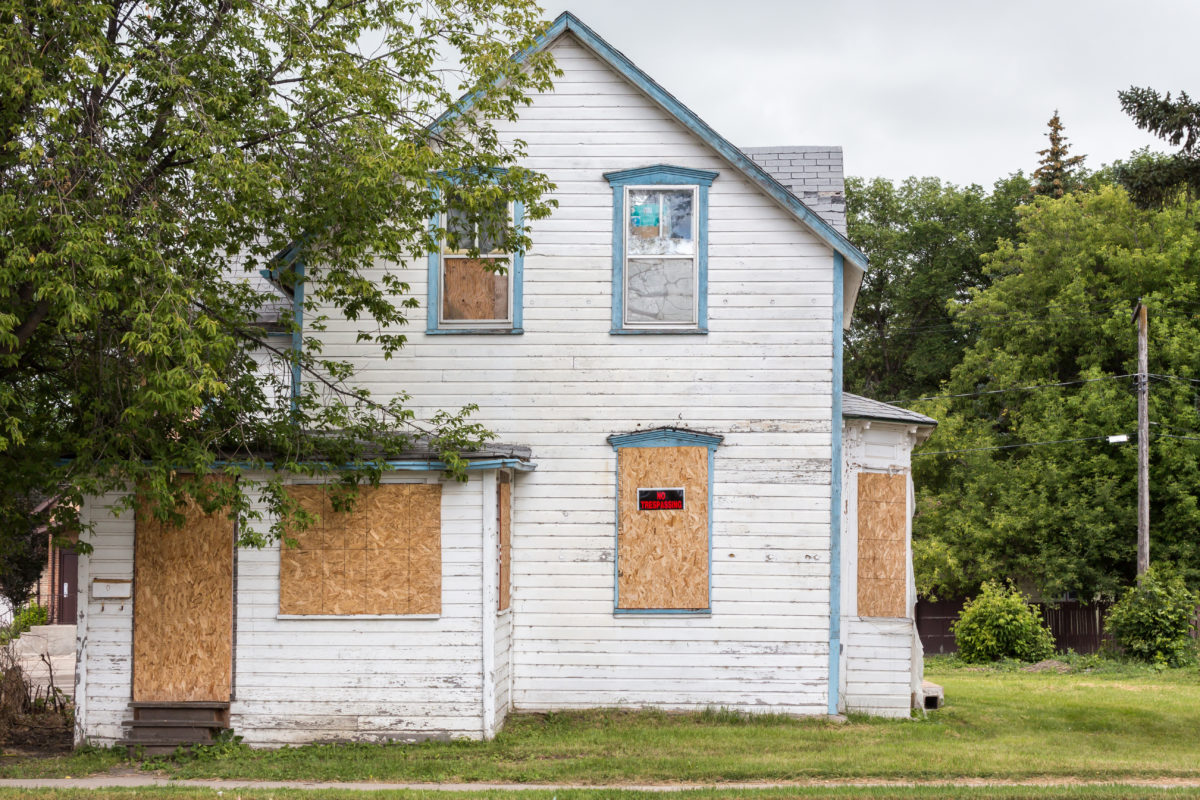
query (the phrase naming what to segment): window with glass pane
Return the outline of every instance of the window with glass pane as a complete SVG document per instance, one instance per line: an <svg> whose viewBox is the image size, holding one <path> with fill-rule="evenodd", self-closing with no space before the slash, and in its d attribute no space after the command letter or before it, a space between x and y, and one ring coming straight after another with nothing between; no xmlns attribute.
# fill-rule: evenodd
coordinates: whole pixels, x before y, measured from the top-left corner
<svg viewBox="0 0 1200 800"><path fill-rule="evenodd" d="M511 282L507 269L497 272L496 267L506 265L508 254L500 252L498 225L508 223L507 204L499 200L493 207L475 213L461 204L452 202L447 213L446 226L447 238L442 255L440 316L443 323L479 323L506 324L511 322ZM477 258L470 254L477 249Z"/></svg>
<svg viewBox="0 0 1200 800"><path fill-rule="evenodd" d="M627 222L625 245L626 252L624 305L626 325L690 325L696 323L697 285L697 255L695 219L696 191L695 187L629 187L626 196Z"/></svg>

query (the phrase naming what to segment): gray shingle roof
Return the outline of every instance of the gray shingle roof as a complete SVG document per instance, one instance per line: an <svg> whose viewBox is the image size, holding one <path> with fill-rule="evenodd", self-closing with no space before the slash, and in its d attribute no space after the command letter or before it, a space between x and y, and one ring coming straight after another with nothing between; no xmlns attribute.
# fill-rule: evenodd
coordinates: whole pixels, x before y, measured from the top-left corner
<svg viewBox="0 0 1200 800"><path fill-rule="evenodd" d="M846 230L845 194L842 149L838 146L792 146L779 147L742 148L742 151L844 236Z"/></svg>
<svg viewBox="0 0 1200 800"><path fill-rule="evenodd" d="M913 411L846 392L842 394L842 418L870 419L884 421L891 421L926 426L937 426L937 420Z"/></svg>

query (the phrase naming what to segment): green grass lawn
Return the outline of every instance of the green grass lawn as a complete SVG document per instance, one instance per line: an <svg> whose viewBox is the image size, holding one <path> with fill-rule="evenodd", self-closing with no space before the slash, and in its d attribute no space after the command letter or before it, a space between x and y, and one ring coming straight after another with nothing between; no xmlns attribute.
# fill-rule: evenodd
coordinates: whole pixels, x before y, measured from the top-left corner
<svg viewBox="0 0 1200 800"><path fill-rule="evenodd" d="M514 716L493 742L431 742L418 745L326 745L258 751L231 745L215 747L195 757L147 763L171 776L285 780L501 781L596 784L601 783L768 781L869 778L918 780L1067 778L1098 779L1177 777L1200 779L1200 672L1194 669L1157 672L1145 668L1104 666L1092 671L1067 674L953 668L949 663L932 659L926 676L946 687L947 707L922 719L889 721L853 716L849 723L769 717L742 718L721 712L685 715L610 710ZM79 775L104 769L120 760L114 752L94 751L57 759L0 763L0 776Z"/></svg>
<svg viewBox="0 0 1200 800"><path fill-rule="evenodd" d="M409 790L391 791L242 789L225 791L220 797L212 788L186 788L182 787L94 790L24 790L0 789L0 800L379 800L569 800L724 800L729 797L749 800L784 800L788 798L883 798L900 800L1001 798L1005 800L1046 799L1082 800L1116 798L1128 800L1169 800L1200 797L1200 790L1118 786L1054 787L854 787L792 787L766 790L722 789L687 790L671 793L604 789L533 790L473 792L429 790Z"/></svg>

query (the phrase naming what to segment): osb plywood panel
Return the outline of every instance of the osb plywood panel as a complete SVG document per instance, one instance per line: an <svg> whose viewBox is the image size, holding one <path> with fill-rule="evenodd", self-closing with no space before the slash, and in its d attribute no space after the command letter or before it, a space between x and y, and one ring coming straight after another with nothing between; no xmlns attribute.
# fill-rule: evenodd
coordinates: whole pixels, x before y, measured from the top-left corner
<svg viewBox="0 0 1200 800"><path fill-rule="evenodd" d="M866 617L906 617L906 575L907 480L905 475L859 473L858 478L858 615Z"/></svg>
<svg viewBox="0 0 1200 800"><path fill-rule="evenodd" d="M234 526L224 512L206 514L189 499L181 526L162 525L139 505L135 517L133 701L228 701L231 695L233 570Z"/></svg>
<svg viewBox="0 0 1200 800"><path fill-rule="evenodd" d="M508 482L498 483L498 519L499 541L498 566L499 572L499 591L498 610L502 611L509 608L511 596L510 578L511 572L511 494L512 484Z"/></svg>
<svg viewBox="0 0 1200 800"><path fill-rule="evenodd" d="M397 484L361 488L351 511L334 511L325 486L291 486L288 491L304 509L320 513L320 521L305 532L289 534L303 547L280 549L280 613L301 615L440 614L441 586L441 485Z"/></svg>
<svg viewBox="0 0 1200 800"><path fill-rule="evenodd" d="M708 449L703 447L625 448L618 451L618 583L619 609L704 609L709 607L708 486ZM638 511L637 496L638 488L671 488L684 487L685 501L683 510Z"/></svg>
<svg viewBox="0 0 1200 800"><path fill-rule="evenodd" d="M442 318L446 320L502 320L508 318L508 275L490 271L484 266L490 263L490 259L472 259L448 257L444 259L443 299Z"/></svg>

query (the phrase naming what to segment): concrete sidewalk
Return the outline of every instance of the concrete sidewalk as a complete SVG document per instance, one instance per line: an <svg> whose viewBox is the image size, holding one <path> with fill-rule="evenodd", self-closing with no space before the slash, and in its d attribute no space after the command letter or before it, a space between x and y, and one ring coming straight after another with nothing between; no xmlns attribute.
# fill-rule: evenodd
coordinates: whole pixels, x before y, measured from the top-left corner
<svg viewBox="0 0 1200 800"><path fill-rule="evenodd" d="M160 787L188 787L215 790L256 789L274 789L376 791L412 790L479 793L503 791L555 791L578 790L648 792L673 792L702 789L739 790L802 788L873 787L998 787L1009 786L1050 787L1123 786L1141 788L1200 788L1200 779L1137 779L1105 781L1064 778L1013 780L963 779L932 781L874 780L826 780L770 782L671 784L594 784L443 783L285 781L232 780L228 779L174 779L151 775L101 775L79 778L0 779L0 788L43 789L86 789Z"/></svg>

